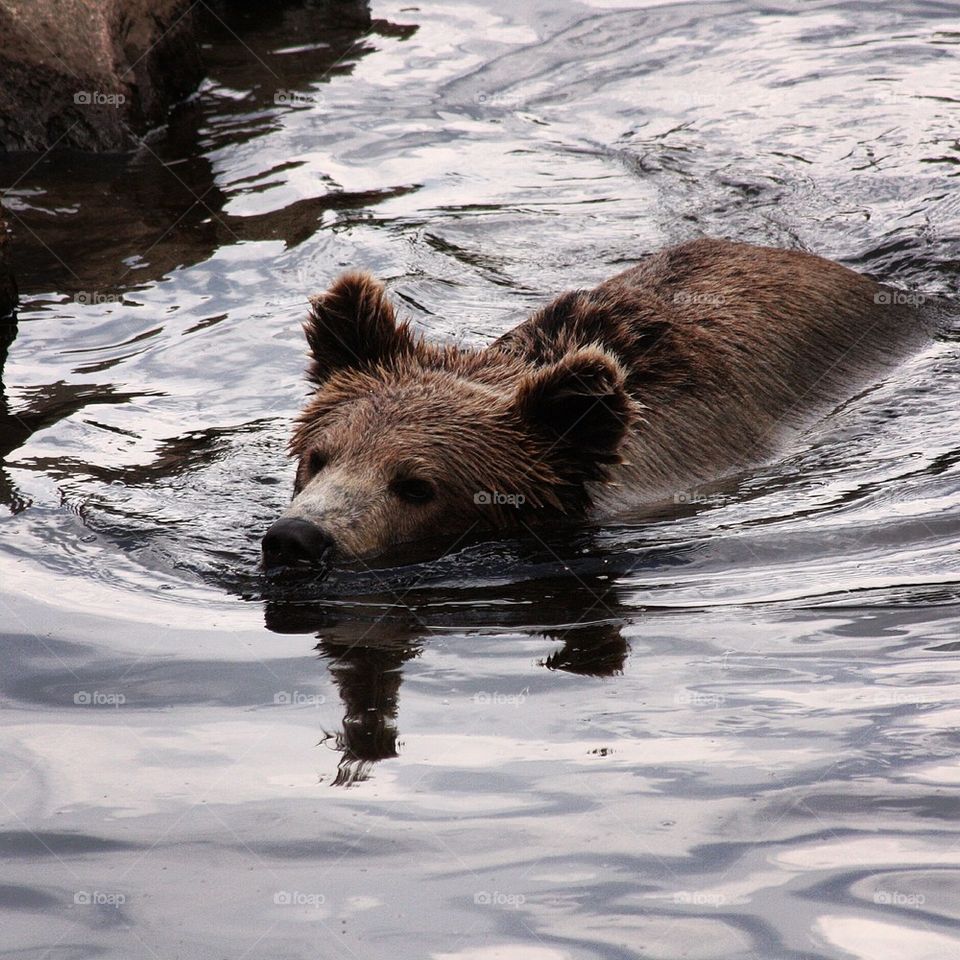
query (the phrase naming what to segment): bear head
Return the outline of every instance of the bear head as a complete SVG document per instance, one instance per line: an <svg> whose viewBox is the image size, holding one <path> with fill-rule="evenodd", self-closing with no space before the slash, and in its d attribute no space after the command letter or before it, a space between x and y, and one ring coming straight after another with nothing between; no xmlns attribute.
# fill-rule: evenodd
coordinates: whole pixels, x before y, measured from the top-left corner
<svg viewBox="0 0 960 960"><path fill-rule="evenodd" d="M313 298L305 330L311 358L307 376L316 389L297 421L289 449L298 462L292 504L263 538L264 559L267 566L295 561L317 561L335 555L345 559L370 558L411 540L441 540L446 551L475 529L501 530L551 519L582 516L590 507L592 486L607 481L636 410L624 386L625 374L616 358L594 344L571 349L553 363L536 363L494 345L477 351L430 344L415 336L407 323L398 323L383 286L367 273L347 273L324 295Z"/></svg>

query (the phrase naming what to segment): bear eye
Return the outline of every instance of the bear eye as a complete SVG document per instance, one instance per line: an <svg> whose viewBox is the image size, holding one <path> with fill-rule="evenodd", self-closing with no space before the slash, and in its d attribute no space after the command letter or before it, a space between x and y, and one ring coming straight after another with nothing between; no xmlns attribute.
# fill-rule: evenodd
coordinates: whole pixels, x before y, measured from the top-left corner
<svg viewBox="0 0 960 960"><path fill-rule="evenodd" d="M408 503L421 504L428 502L434 498L436 493L433 485L429 481L413 478L395 479L390 486L392 492L401 499Z"/></svg>
<svg viewBox="0 0 960 960"><path fill-rule="evenodd" d="M313 451L308 455L307 462L307 468L310 475L314 475L322 470L327 465L328 459L325 455L318 451Z"/></svg>

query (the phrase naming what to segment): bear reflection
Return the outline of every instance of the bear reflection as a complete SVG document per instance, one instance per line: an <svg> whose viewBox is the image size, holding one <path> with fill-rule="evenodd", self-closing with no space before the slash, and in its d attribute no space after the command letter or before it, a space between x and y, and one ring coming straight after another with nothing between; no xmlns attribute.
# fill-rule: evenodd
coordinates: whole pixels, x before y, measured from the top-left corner
<svg viewBox="0 0 960 960"><path fill-rule="evenodd" d="M469 625L440 622L435 610L428 623L409 607L392 608L387 616L375 619L354 606L350 612L320 603L270 601L266 608L266 627L274 632L315 634L318 640L315 648L337 686L344 709L342 728L323 739L341 754L334 785L348 785L368 779L375 762L398 756L398 706L405 663L420 655L430 636L436 636L446 627L458 633L471 631ZM629 648L618 623L608 621L528 630L530 634L561 644L549 652L538 663L548 669L600 677L622 672ZM525 625L515 622L521 610L525 617L536 617L540 622L569 623L571 610L580 609L586 619L602 610L605 616L618 606L607 584L600 602L591 586L565 584L553 603L542 597L538 605L520 604L508 618L502 612L483 605L485 629L523 630Z"/></svg>

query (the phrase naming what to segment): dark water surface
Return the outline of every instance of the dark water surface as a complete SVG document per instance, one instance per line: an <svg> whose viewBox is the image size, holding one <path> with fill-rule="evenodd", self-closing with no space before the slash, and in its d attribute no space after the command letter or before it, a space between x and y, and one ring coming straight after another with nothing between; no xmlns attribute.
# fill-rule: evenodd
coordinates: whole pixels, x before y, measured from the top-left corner
<svg viewBox="0 0 960 960"><path fill-rule="evenodd" d="M817 960L960 957L960 438L960 340L951 331L799 440L782 462L698 493L669 516L526 541L471 545L437 562L334 575L327 582L266 582L257 570L259 535L288 499L293 475L283 447L302 396L304 300L346 266L363 265L385 278L415 324L437 336L484 343L558 290L593 283L663 245L706 234L810 249L924 294L960 293L960 19L955 3L479 3L446 1L418 6L375 2L369 18L319 7L261 11L210 28L212 73L199 93L130 159L54 155L2 161L4 201L14 211L23 305L5 363L0 421L0 609L3 615L0 956L22 958L309 958Z"/></svg>

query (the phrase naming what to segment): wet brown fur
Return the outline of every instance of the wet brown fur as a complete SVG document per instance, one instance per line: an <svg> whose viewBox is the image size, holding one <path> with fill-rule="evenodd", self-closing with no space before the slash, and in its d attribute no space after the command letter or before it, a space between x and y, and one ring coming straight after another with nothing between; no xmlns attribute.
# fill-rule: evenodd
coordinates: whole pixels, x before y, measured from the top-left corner
<svg viewBox="0 0 960 960"><path fill-rule="evenodd" d="M462 527L480 519L499 526L559 515L609 514L625 506L658 499L770 457L787 433L856 391L862 381L924 335L913 309L881 302L883 287L841 266L809 254L714 240L697 240L662 252L590 290L563 294L483 350L429 344L396 319L381 284L366 273L346 273L325 295L315 298L305 329L312 357L309 375L317 390L298 420L290 449L300 460L297 490L311 482L311 451L379 477L398 470L426 476L442 491L442 509L435 507L430 526ZM377 529L373 548L422 535L412 520L410 529ZM478 490L522 496L520 507L475 504ZM397 523L385 499L377 527Z"/></svg>

